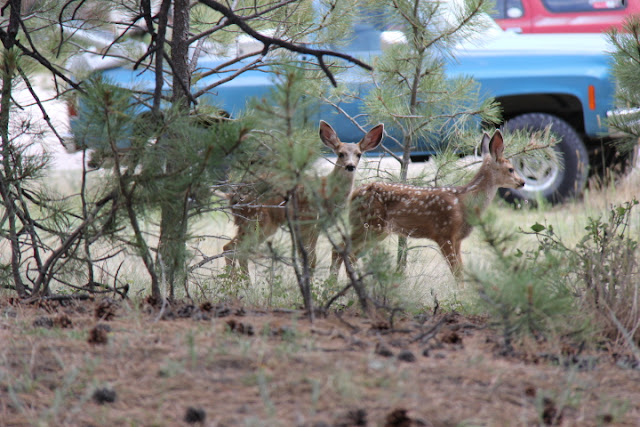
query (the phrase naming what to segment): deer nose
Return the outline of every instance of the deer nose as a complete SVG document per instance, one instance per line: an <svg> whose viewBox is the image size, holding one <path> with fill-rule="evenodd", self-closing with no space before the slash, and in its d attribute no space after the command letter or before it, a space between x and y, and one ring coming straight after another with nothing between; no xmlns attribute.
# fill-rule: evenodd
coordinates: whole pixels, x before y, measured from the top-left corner
<svg viewBox="0 0 640 427"><path fill-rule="evenodd" d="M356 171L354 170L356 169L354 165L348 165L344 167L346 168L345 169L350 172Z"/></svg>

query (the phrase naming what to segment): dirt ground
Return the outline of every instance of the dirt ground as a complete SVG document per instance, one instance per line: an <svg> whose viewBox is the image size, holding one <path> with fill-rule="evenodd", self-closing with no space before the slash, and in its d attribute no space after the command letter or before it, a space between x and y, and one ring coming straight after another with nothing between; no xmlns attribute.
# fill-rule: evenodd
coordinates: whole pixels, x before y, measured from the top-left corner
<svg viewBox="0 0 640 427"><path fill-rule="evenodd" d="M538 349L501 354L500 338L482 318L440 313L373 321L349 312L320 317L311 325L301 311L255 309L228 304L178 304L161 308L108 299L26 305L6 297L0 299L0 426L178 426L195 425L218 426L523 426L546 425L579 426L613 425L640 426L640 368L623 355L602 351L590 354L572 348L558 355Z"/></svg>

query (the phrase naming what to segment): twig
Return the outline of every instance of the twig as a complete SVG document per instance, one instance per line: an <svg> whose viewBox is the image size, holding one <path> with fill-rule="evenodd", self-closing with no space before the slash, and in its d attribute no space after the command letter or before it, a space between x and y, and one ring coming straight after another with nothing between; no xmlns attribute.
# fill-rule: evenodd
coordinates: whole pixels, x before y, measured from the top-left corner
<svg viewBox="0 0 640 427"><path fill-rule="evenodd" d="M623 337L627 344L636 361L640 363L640 349L635 343L634 338L632 333L629 332L619 320L613 310L604 302L607 307L611 319L615 325L619 332Z"/></svg>
<svg viewBox="0 0 640 427"><path fill-rule="evenodd" d="M324 311L327 312L332 304L339 298L345 295L348 290L352 287L352 283L350 281L342 290L335 295L325 304Z"/></svg>
<svg viewBox="0 0 640 427"><path fill-rule="evenodd" d="M350 328L353 334L360 332L360 328L357 327L351 324L342 318L342 314L341 316L340 312L335 312L335 314L339 321L345 325Z"/></svg>
<svg viewBox="0 0 640 427"><path fill-rule="evenodd" d="M56 294L57 295L36 296L22 301L26 304L31 304L42 301L55 301L84 300L89 300L93 299L93 295L89 294L62 295Z"/></svg>
<svg viewBox="0 0 640 427"><path fill-rule="evenodd" d="M236 24L243 32L264 44L262 54L266 55L272 45L286 49L290 51L313 56L318 60L318 64L325 74L329 79L335 88L337 83L333 74L324 61L324 56L332 56L344 59L365 69L371 71L372 67L365 63L349 55L338 52L328 50L312 49L279 39L266 36L261 34L249 26L244 19L237 15L231 10L218 2L211 0L198 0L202 3L225 16L231 24Z"/></svg>
<svg viewBox="0 0 640 427"><path fill-rule="evenodd" d="M427 342L436 335L439 331L442 325L449 319L449 315L445 315L433 326L426 331L413 338L410 342L415 342L422 341Z"/></svg>
<svg viewBox="0 0 640 427"><path fill-rule="evenodd" d="M23 80L26 86L32 97L36 103L42 114L42 117L45 121L50 129L64 148L63 139L56 129L53 125L48 114L39 97L34 90L28 77L24 71L21 67L17 67L18 72Z"/></svg>
<svg viewBox="0 0 640 427"><path fill-rule="evenodd" d="M187 271L190 273L201 267L206 264L216 259L223 258L221 257L225 257L228 255L232 255L236 252L233 250L229 250L231 251L224 251L221 253L216 255L210 256L206 256L200 261L194 265L190 266Z"/></svg>

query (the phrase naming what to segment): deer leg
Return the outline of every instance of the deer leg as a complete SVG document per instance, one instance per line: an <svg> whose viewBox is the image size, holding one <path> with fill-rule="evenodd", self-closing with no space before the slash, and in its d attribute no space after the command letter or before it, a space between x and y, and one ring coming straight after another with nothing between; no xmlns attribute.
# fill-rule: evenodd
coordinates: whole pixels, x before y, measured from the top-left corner
<svg viewBox="0 0 640 427"><path fill-rule="evenodd" d="M351 264L354 265L357 261L357 257L364 247L365 239L360 237L365 235L364 228L360 229L362 227L354 226L352 229L351 238L351 249L348 254ZM331 277L337 278L339 274L339 270L343 262L343 254L346 248L346 244L343 244L340 249L332 248L332 254L330 272Z"/></svg>
<svg viewBox="0 0 640 427"><path fill-rule="evenodd" d="M236 260L243 280L250 282L249 277L249 263L247 254L249 243L256 243L252 247L257 247L266 240L266 238L275 233L277 227L272 226L269 222L262 218L257 221L239 221L236 216L237 234L230 242L223 246L223 251L233 251L233 254L225 256L227 266L231 269L230 274L232 278L236 278L238 272L234 267ZM258 225L263 225L262 229Z"/></svg>
<svg viewBox="0 0 640 427"><path fill-rule="evenodd" d="M460 267L459 249L455 250L460 246L458 242L455 242L450 239L443 239L436 242L440 246L442 254L447 261L451 271L457 278L459 274L458 271Z"/></svg>
<svg viewBox="0 0 640 427"><path fill-rule="evenodd" d="M223 250L226 254L224 256L226 265L229 270L233 269L235 263L236 255L235 251L237 246L237 237L231 240L223 246ZM233 254L226 253L233 251Z"/></svg>
<svg viewBox="0 0 640 427"><path fill-rule="evenodd" d="M460 281L462 278L462 274L463 266L461 252L461 239L456 239L454 244L455 258L456 267L454 271L454 275L456 276L456 279Z"/></svg>
<svg viewBox="0 0 640 427"><path fill-rule="evenodd" d="M364 243L363 239L359 237L365 235L365 229L360 224L358 220L352 228L351 235L349 238L351 243L351 249L348 255L352 266L357 260L356 250L360 252ZM347 245L345 241L339 248L333 247L332 250L330 272L330 276L336 278L339 274L340 267L342 266L343 260L343 254L345 251Z"/></svg>
<svg viewBox="0 0 640 427"><path fill-rule="evenodd" d="M342 265L343 261L343 257L342 253L345 251L343 246L339 251L335 248L332 249L331 263L330 270L330 277L337 277L339 275L339 271ZM356 253L352 250L348 255L351 265L353 265L357 262L358 256L360 252Z"/></svg>
<svg viewBox="0 0 640 427"><path fill-rule="evenodd" d="M310 279L312 278L317 264L317 258L316 249L318 237L318 233L316 227L312 225L301 226L302 247L306 253L310 271Z"/></svg>
<svg viewBox="0 0 640 427"><path fill-rule="evenodd" d="M342 263L342 257L338 251L334 248L332 248L332 253L330 271L330 276L333 277L337 277L340 268Z"/></svg>
<svg viewBox="0 0 640 427"><path fill-rule="evenodd" d="M359 224L353 227L351 235L351 250L349 254L349 259L352 266L354 266L361 255L368 247L378 243L386 238L386 233L382 231L382 227L373 227L368 224L359 223ZM341 256L339 262L343 261Z"/></svg>
<svg viewBox="0 0 640 427"><path fill-rule="evenodd" d="M239 234L228 243L223 246L223 252L232 251L234 253L225 255L225 261L230 274L233 279L238 275L235 267L235 262L237 261L242 276L248 280L248 275L249 271L248 266L248 260L246 254L240 253L239 248L241 245L242 240Z"/></svg>
<svg viewBox="0 0 640 427"><path fill-rule="evenodd" d="M241 255L238 259L239 267L239 269L244 279L248 280L249 282L249 277L248 258L245 256Z"/></svg>

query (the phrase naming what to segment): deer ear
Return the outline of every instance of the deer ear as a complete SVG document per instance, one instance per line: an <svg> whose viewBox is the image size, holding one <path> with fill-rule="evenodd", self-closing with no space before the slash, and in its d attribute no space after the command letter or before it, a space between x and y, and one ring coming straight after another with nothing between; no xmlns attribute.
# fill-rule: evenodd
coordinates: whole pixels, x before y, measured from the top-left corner
<svg viewBox="0 0 640 427"><path fill-rule="evenodd" d="M384 124L379 124L371 129L359 143L360 149L364 152L369 151L375 149L379 145L382 140L383 135L384 131Z"/></svg>
<svg viewBox="0 0 640 427"><path fill-rule="evenodd" d="M329 124L322 120L320 120L319 130L319 134L320 138L325 145L334 151L338 149L341 143L335 131Z"/></svg>
<svg viewBox="0 0 640 427"><path fill-rule="evenodd" d="M491 137L485 132L484 131L483 136L480 144L481 148L481 153L482 157L484 157L489 154L489 145Z"/></svg>
<svg viewBox="0 0 640 427"><path fill-rule="evenodd" d="M489 151L494 159L498 159L502 158L504 149L504 145L503 136L500 130L496 130L494 134L489 143Z"/></svg>

